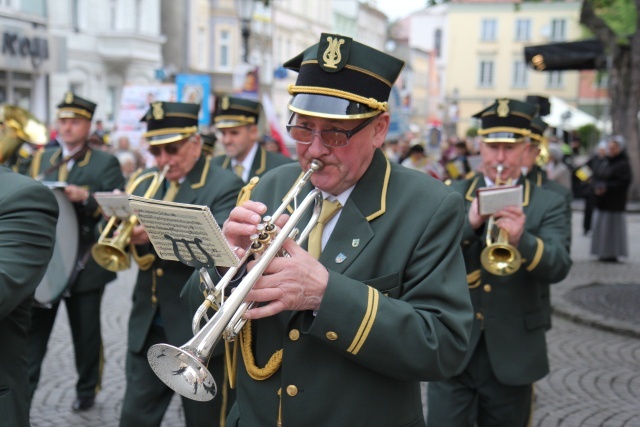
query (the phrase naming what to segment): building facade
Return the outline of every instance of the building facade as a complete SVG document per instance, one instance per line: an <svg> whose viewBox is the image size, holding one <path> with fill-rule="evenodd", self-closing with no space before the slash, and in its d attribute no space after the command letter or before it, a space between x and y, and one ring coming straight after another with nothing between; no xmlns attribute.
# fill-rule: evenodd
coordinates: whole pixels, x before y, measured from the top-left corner
<svg viewBox="0 0 640 427"><path fill-rule="evenodd" d="M109 1L81 0L48 0L48 20L52 51L49 85L48 116L53 123L57 103L62 99L65 92L70 90L99 104L93 119L104 121L108 129L112 127L118 111L123 87L128 84L144 85L157 83L156 71L162 67L162 46L165 41L160 25L160 0L131 0Z"/></svg>
<svg viewBox="0 0 640 427"><path fill-rule="evenodd" d="M500 96L523 100L529 95L555 96L573 104L578 103L579 75L576 71L554 72L535 72L526 66L523 50L525 46L580 39L582 35L579 23L580 2L572 1L540 2L523 2L511 0L458 0L449 3L446 36L446 81L444 87L445 103L457 105L459 120L457 130L458 136L464 136L467 129L476 125L476 121L470 117Z"/></svg>
<svg viewBox="0 0 640 427"><path fill-rule="evenodd" d="M48 94L49 76L52 66L52 47L49 35L46 11L46 0L17 1L0 0L0 34L2 46L0 50L0 104L10 104L19 106L31 112L35 117L44 122L48 120Z"/></svg>

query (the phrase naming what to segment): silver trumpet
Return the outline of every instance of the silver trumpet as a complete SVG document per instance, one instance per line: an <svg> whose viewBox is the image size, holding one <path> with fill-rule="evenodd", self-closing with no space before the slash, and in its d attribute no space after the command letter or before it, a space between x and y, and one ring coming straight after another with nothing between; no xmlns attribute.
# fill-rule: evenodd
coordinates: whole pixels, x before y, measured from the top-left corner
<svg viewBox="0 0 640 427"><path fill-rule="evenodd" d="M311 163L308 171L297 181L273 215L264 217L257 234L251 236L252 242L238 266L230 268L214 288L210 280L205 284L211 291L205 302L197 311L192 324L195 334L193 338L179 348L168 344L155 344L149 350L147 356L152 370L166 385L182 396L199 401L207 401L213 399L217 392L215 380L207 368L211 356L215 347L221 339L232 341L236 338L246 321L241 317L253 304L245 301L246 296L261 276L274 257L278 256L286 239L298 234L297 225L308 209L314 204L312 217L296 241L300 243L305 240L319 218L322 202L322 192L317 189L312 190L294 210L286 224L278 231L275 223L291 202L295 203L298 195L313 173L322 169L323 163L315 159ZM252 254L259 258L257 262L241 281L228 298L224 299L224 291L238 271L248 260ZM212 306L217 307L217 311L200 330L200 323L207 310Z"/></svg>

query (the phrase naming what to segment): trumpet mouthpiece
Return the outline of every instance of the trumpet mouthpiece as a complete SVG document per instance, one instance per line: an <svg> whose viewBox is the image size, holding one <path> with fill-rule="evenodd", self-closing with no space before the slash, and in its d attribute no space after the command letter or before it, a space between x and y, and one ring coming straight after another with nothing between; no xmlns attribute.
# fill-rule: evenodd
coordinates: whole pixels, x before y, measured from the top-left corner
<svg viewBox="0 0 640 427"><path fill-rule="evenodd" d="M309 167L311 169L315 172L320 171L324 166L323 162L317 159L313 159L310 164Z"/></svg>

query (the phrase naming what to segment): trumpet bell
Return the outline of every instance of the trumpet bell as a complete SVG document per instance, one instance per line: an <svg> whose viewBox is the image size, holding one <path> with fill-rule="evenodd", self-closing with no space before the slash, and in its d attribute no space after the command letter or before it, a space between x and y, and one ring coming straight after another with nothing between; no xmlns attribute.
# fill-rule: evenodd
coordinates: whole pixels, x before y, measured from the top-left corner
<svg viewBox="0 0 640 427"><path fill-rule="evenodd" d="M47 141L47 135L46 126L42 123L26 110L20 107L11 105L2 105L0 108L0 121L3 125L3 128L0 132L0 162L4 162L11 158L24 142L40 146L46 145Z"/></svg>
<svg viewBox="0 0 640 427"><path fill-rule="evenodd" d="M214 379L206 367L208 357L198 357L195 350L184 349L166 344L158 344L151 346L147 354L150 366L157 376L169 387L182 396L198 401L208 401L214 398L217 393L217 387Z"/></svg>
<svg viewBox="0 0 640 427"><path fill-rule="evenodd" d="M484 268L492 274L500 276L506 276L514 273L521 267L521 255L512 245L497 243L486 247L481 254L481 262Z"/></svg>
<svg viewBox="0 0 640 427"><path fill-rule="evenodd" d="M114 272L118 272L126 270L130 268L130 254L122 248L106 243L96 243L91 250L92 256L99 265L109 271Z"/></svg>

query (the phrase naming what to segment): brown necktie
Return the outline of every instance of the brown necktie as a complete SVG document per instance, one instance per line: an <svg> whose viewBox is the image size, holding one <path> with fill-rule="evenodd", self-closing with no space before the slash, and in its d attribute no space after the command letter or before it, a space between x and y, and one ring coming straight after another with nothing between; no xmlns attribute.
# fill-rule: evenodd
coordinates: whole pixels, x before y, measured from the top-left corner
<svg viewBox="0 0 640 427"><path fill-rule="evenodd" d="M322 238L324 227L329 220L335 216L342 207L338 200L330 201L324 198L320 215L317 224L312 230L309 236L308 252L317 259L319 258L321 251Z"/></svg>
<svg viewBox="0 0 640 427"><path fill-rule="evenodd" d="M168 201L173 201L175 198L180 186L178 182L176 181L170 181L169 187L166 192L164 197L163 200Z"/></svg>

